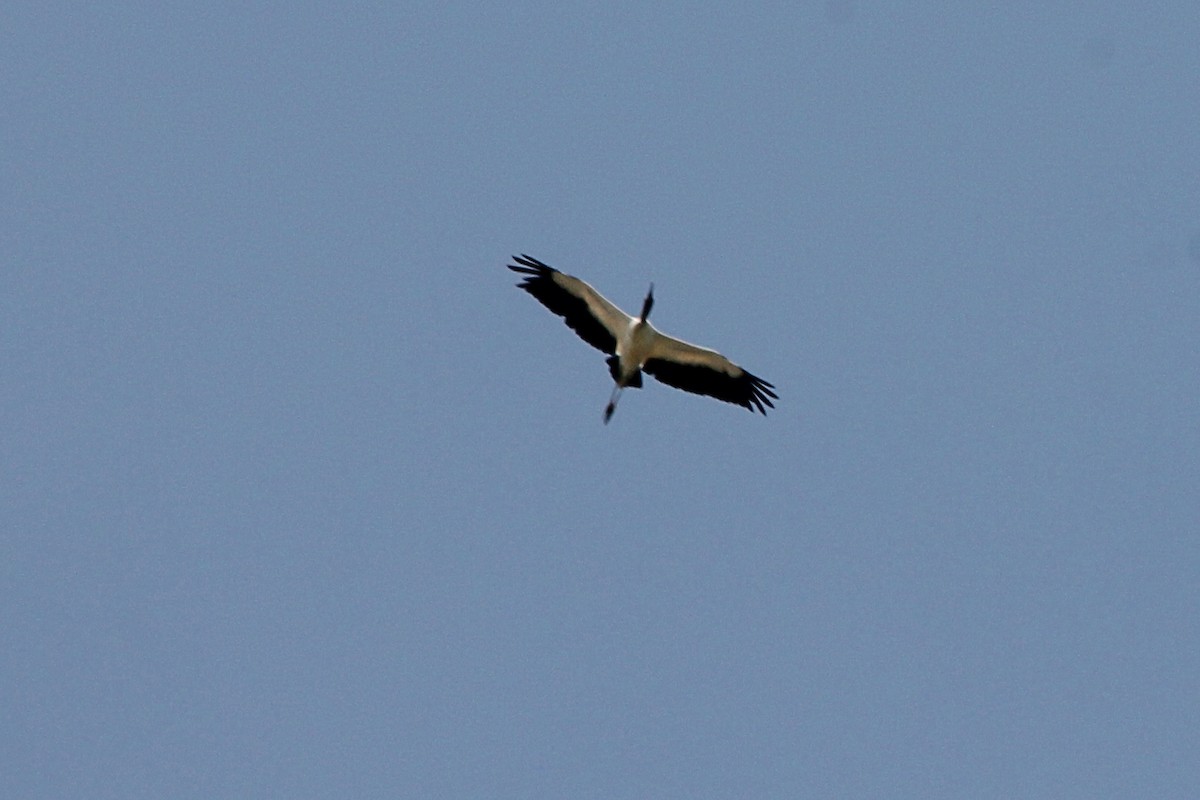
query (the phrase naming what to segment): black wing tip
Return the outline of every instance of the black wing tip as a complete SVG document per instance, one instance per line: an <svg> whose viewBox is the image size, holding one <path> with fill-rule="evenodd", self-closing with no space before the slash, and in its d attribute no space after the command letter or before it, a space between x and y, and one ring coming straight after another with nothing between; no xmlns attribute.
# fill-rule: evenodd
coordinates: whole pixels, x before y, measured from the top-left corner
<svg viewBox="0 0 1200 800"><path fill-rule="evenodd" d="M774 404L767 398L759 396L753 396L746 401L743 405L752 413L758 412L765 417L767 415L766 408L775 409Z"/></svg>
<svg viewBox="0 0 1200 800"><path fill-rule="evenodd" d="M778 396L772 390L776 388L773 384L757 376L752 374L747 371L743 370L751 384L755 389L763 392L778 400Z"/></svg>
<svg viewBox="0 0 1200 800"><path fill-rule="evenodd" d="M746 371L749 387L749 394L744 405L752 414L756 411L766 417L766 408L774 409L775 405L772 400L779 400L778 395L773 391L774 385Z"/></svg>
<svg viewBox="0 0 1200 800"><path fill-rule="evenodd" d="M513 271L524 274L543 276L547 276L556 271L541 261L526 254L511 257L519 266L508 265L508 268Z"/></svg>

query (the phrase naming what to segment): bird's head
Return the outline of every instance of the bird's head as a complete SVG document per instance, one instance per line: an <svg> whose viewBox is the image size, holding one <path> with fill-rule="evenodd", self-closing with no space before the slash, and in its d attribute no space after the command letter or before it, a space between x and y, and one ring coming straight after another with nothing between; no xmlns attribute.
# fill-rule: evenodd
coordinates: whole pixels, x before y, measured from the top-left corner
<svg viewBox="0 0 1200 800"><path fill-rule="evenodd" d="M641 315L641 319L644 321L647 319L653 305L654 300L653 295L653 283L651 283L649 290L644 302Z"/></svg>

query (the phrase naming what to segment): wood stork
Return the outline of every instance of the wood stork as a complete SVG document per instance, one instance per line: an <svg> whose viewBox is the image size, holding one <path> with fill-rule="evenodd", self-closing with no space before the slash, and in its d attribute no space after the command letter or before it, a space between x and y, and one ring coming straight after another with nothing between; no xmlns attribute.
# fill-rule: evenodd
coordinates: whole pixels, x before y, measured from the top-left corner
<svg viewBox="0 0 1200 800"><path fill-rule="evenodd" d="M647 321L654 301L652 283L638 318L629 316L583 281L554 269L523 253L508 269L527 276L519 286L564 320L584 341L610 356L606 361L616 385L604 412L605 425L611 419L622 391L625 387L642 388L642 371L670 386L694 393L708 396L766 414L765 407L775 408L772 399L779 399L772 384L748 372L717 352L662 334Z"/></svg>

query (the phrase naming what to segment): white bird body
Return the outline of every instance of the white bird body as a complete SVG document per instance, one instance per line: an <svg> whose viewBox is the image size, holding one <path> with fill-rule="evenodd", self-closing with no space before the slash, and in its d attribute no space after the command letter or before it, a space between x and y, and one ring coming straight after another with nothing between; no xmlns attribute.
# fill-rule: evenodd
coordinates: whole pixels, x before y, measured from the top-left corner
<svg viewBox="0 0 1200 800"><path fill-rule="evenodd" d="M618 383L626 383L633 378L634 373L639 371L644 363L655 350L656 341L663 336L648 321L630 318L625 330L618 336L615 354L619 364Z"/></svg>
<svg viewBox="0 0 1200 800"><path fill-rule="evenodd" d="M607 363L616 385L605 412L605 423L611 418L621 392L625 387L642 388L642 371L669 385L694 393L711 396L765 414L765 407L774 407L771 399L778 399L771 384L744 370L719 353L663 334L649 323L648 318L653 302L653 283L645 299L641 315L635 318L625 313L582 280L554 269L530 256L513 257L519 266L510 265L509 269L527 276L519 286L564 320L586 342L610 355Z"/></svg>

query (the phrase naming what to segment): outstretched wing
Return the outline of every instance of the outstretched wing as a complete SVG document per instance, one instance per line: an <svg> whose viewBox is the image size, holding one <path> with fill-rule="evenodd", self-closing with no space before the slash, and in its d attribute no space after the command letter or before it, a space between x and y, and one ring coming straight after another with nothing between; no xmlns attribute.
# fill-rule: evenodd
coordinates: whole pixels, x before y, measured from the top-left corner
<svg viewBox="0 0 1200 800"><path fill-rule="evenodd" d="M643 370L665 384L693 393L708 396L766 414L765 407L775 408L772 399L779 399L772 384L748 372L717 352L688 343L660 333L652 352L642 366Z"/></svg>
<svg viewBox="0 0 1200 800"><path fill-rule="evenodd" d="M562 317L568 326L589 344L607 354L615 354L617 335L631 323L632 319L582 280L554 269L536 259L523 254L513 259L518 266L508 265L509 269L527 276L518 286L528 292L552 312Z"/></svg>

